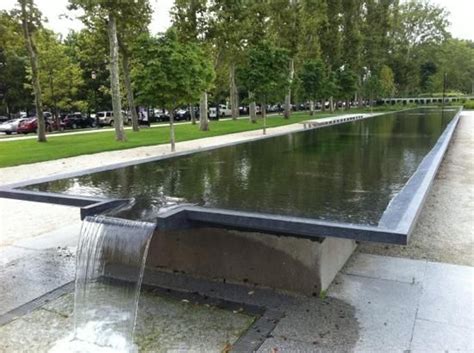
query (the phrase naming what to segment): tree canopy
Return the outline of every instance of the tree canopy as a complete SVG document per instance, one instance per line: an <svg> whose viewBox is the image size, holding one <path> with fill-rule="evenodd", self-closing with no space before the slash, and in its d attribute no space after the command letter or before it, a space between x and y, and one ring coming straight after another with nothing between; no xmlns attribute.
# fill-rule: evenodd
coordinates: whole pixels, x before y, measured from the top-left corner
<svg viewBox="0 0 474 353"><path fill-rule="evenodd" d="M56 114L78 110L89 113L99 110L129 110L133 115L134 129L138 131L135 102L146 107L161 108L170 102L170 93L178 106L207 102L207 93L212 104L225 104L232 108L232 117L238 116L239 102L249 103L253 101L292 104L318 100L366 100L384 97L428 95L441 92L445 83L448 91L471 94L474 80L474 42L452 38L448 30L448 14L445 9L427 0L272 0L175 0L171 13L174 34L158 35L147 33L152 14L149 0L126 1L92 0L70 0L71 9L80 8L85 28L63 37L43 27L43 18L36 9L32 0L20 0L25 4L27 27L22 26L20 5L10 11L0 11L0 114L9 114L34 110L34 90L40 92L42 109L54 110ZM186 52L193 64L167 68L169 72L161 84L145 77L155 65L154 50L163 45L174 53ZM185 87L171 87L171 75L181 82L205 89L199 94ZM37 60L37 85L33 84L33 70L29 46ZM25 27L32 36L24 37ZM203 118L203 131L208 128ZM119 125L117 132L125 136ZM201 113L206 116L207 104ZM171 41L176 48L170 50Z"/></svg>

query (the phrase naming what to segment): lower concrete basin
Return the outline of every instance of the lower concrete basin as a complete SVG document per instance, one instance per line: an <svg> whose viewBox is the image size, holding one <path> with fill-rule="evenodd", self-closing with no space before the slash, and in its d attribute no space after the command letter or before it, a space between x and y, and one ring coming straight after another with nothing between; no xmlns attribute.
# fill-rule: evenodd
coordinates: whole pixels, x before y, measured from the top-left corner
<svg viewBox="0 0 474 353"><path fill-rule="evenodd" d="M355 241L350 239L320 238L316 240L302 239L291 237L209 228L199 228L177 231L155 232L150 247L147 262L148 267L164 271L179 272L209 279L255 285L310 295L319 295L327 289L335 276L345 263L356 247Z"/></svg>

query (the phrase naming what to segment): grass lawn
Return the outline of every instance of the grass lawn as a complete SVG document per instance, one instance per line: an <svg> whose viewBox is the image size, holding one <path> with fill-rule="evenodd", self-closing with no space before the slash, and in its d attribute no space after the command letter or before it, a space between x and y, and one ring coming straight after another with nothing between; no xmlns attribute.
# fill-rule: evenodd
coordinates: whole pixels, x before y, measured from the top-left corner
<svg viewBox="0 0 474 353"><path fill-rule="evenodd" d="M142 128L139 133L134 133L130 130L126 130L127 142L115 142L113 130L98 133L82 134L75 134L53 137L49 138L47 143L39 143L34 139L7 141L0 142L0 168L69 157L100 152L127 149L137 147L169 143L169 128ZM251 124L247 118L241 118L237 120L217 121L210 121L210 131L204 132L199 130L197 125L186 124L175 126L177 142L247 131L262 128L262 121L260 117L256 124ZM312 118L321 118L333 115L329 113L318 113L312 117L305 113L294 113L287 121L280 116L267 117L267 127L274 127L297 123ZM353 109L349 112L337 112L334 114L355 113L362 111Z"/></svg>

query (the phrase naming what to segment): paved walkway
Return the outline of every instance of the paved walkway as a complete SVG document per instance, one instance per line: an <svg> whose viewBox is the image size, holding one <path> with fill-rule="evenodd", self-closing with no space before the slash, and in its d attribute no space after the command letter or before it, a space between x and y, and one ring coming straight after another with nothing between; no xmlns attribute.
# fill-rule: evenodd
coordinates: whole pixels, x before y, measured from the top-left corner
<svg viewBox="0 0 474 353"><path fill-rule="evenodd" d="M462 265L474 266L474 127L474 111L468 111L463 113L446 154L438 172L412 235L407 246L367 243L361 245L358 251L382 255L404 257L450 263Z"/></svg>

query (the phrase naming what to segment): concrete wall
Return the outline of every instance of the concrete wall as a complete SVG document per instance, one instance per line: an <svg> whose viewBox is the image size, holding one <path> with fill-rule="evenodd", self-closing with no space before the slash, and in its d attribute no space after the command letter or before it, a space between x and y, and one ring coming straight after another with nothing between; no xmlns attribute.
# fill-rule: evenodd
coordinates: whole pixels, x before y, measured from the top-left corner
<svg viewBox="0 0 474 353"><path fill-rule="evenodd" d="M337 273L342 267L352 253L355 248L355 241L347 239L327 238L321 238L317 241L257 233L252 233L209 228L199 228L184 231L164 232L156 232L151 243L146 267L168 271L176 271L213 280L252 284L308 295L318 295L328 287Z"/></svg>

